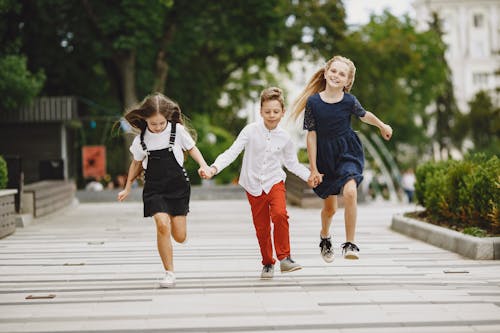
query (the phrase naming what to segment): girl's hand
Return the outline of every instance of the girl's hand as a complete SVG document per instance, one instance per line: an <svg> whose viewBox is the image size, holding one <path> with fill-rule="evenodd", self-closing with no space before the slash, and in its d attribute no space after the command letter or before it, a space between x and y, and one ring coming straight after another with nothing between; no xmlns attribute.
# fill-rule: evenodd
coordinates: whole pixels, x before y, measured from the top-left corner
<svg viewBox="0 0 500 333"><path fill-rule="evenodd" d="M316 169L315 171L311 171L311 173L309 177L307 182L309 186L313 188L319 185L322 181L324 174L320 174Z"/></svg>
<svg viewBox="0 0 500 333"><path fill-rule="evenodd" d="M389 140L392 136L393 131L390 125L384 124L380 129L381 135L385 140Z"/></svg>
<svg viewBox="0 0 500 333"><path fill-rule="evenodd" d="M205 168L200 167L198 170L198 174L199 174L201 178L206 179L211 179L215 173L214 170L215 169L211 167Z"/></svg>
<svg viewBox="0 0 500 333"><path fill-rule="evenodd" d="M130 189L126 188L125 189L119 192L118 195L118 201L120 201L120 202L124 200L130 193Z"/></svg>

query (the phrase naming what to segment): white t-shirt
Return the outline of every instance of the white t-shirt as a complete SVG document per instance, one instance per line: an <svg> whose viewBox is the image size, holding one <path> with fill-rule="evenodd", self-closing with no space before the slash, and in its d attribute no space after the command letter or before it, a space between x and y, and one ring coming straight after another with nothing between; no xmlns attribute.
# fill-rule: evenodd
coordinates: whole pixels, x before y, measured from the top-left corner
<svg viewBox="0 0 500 333"><path fill-rule="evenodd" d="M176 160L181 167L183 166L184 158L183 152L191 149L195 146L195 142L186 130L181 124L177 124L176 129L176 136L173 148L173 152ZM146 129L144 136L144 141L148 150L150 151L163 149L169 147L169 143L171 131L171 124L169 121L166 127L161 133L154 133ZM140 135L137 135L134 139L129 149L133 156L134 160L138 161L142 161L142 165L144 169L147 169L147 163L148 159L146 158L147 154L143 149L140 143Z"/></svg>
<svg viewBox="0 0 500 333"><path fill-rule="evenodd" d="M406 172L402 174L401 185L403 189L413 191L415 190L415 183L416 179L415 178L415 174Z"/></svg>
<svg viewBox="0 0 500 333"><path fill-rule="evenodd" d="M217 174L234 161L243 150L245 150L240 174L239 183L247 192L254 196L259 196L263 192L268 193L274 185L286 179L286 175L282 168L282 164L291 172L295 174L306 182L311 172L305 166L299 163L296 150L292 141L288 133L280 127L270 130L266 128L263 122L255 122L248 125L242 130L233 144L224 152L218 156L212 165L217 167Z"/></svg>

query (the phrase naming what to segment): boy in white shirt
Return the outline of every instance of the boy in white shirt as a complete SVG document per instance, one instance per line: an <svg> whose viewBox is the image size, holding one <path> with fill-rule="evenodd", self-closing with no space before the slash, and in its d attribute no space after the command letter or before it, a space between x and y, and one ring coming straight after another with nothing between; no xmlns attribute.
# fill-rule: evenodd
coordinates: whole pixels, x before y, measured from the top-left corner
<svg viewBox="0 0 500 333"><path fill-rule="evenodd" d="M273 277L275 260L273 254L271 235L271 220L274 224L273 237L277 257L280 262L280 269L282 273L298 270L303 268L290 257L289 227L286 206L286 192L284 183L286 175L282 168L282 163L290 171L307 182L310 171L298 161L295 148L288 133L278 126L285 113L283 93L281 89L274 87L264 89L261 94L261 108L260 113L264 122L255 122L248 125L242 130L231 147L218 156L210 168L209 175L200 168L200 175L204 178L210 178L214 175L219 173L236 159L241 152L245 150L240 174L239 183L246 191L251 208L254 223L262 257L263 268L261 275L261 279L269 279Z"/></svg>

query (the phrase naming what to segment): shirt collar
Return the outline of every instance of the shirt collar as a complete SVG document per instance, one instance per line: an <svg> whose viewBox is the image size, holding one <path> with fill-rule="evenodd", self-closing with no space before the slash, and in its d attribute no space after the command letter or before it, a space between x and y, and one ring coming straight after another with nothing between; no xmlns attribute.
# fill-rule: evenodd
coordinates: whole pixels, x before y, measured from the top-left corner
<svg viewBox="0 0 500 333"><path fill-rule="evenodd" d="M277 133L280 129L280 125L278 124L275 129L270 130L266 127L263 120L261 119L258 124L259 124L259 128L266 133Z"/></svg>

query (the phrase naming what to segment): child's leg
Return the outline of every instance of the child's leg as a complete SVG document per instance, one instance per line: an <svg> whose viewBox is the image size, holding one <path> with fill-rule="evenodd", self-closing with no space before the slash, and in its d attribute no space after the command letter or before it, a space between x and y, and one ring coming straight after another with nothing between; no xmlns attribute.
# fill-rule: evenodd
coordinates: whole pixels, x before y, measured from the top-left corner
<svg viewBox="0 0 500 333"><path fill-rule="evenodd" d="M270 234L271 230L270 221L269 206L266 193L256 197L247 193L247 197L251 207L253 221L260 248L262 259L262 265L274 265L275 261L273 257L273 252L271 236Z"/></svg>
<svg viewBox="0 0 500 333"><path fill-rule="evenodd" d="M173 252L171 238L171 226L169 216L165 213L158 213L154 215L154 219L156 223L157 231L157 243L158 251L162 261L164 267L166 271L174 271L173 258Z"/></svg>
<svg viewBox="0 0 500 333"><path fill-rule="evenodd" d="M186 216L184 215L173 216L169 215L171 223L172 232L172 236L176 242L181 243L183 243L186 239L187 235L187 231Z"/></svg>
<svg viewBox="0 0 500 333"><path fill-rule="evenodd" d="M357 185L355 180L351 179L344 185L343 194L345 207L344 216L345 220L346 242L354 243L355 235L355 231L357 215Z"/></svg>
<svg viewBox="0 0 500 333"><path fill-rule="evenodd" d="M330 228L333 216L337 209L337 195L332 195L323 200L323 207L321 211L321 220L322 224L321 229L320 236L324 238L328 237L330 234Z"/></svg>
<svg viewBox="0 0 500 333"><path fill-rule="evenodd" d="M286 192L284 183L280 182L272 187L271 191L268 194L270 206L270 216L274 226L273 234L274 240L274 244L278 260L282 260L290 256L290 245L288 215L286 208Z"/></svg>

